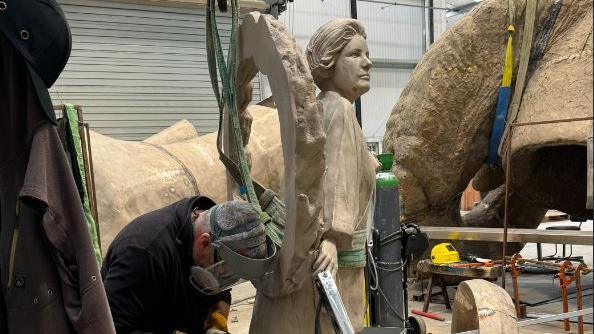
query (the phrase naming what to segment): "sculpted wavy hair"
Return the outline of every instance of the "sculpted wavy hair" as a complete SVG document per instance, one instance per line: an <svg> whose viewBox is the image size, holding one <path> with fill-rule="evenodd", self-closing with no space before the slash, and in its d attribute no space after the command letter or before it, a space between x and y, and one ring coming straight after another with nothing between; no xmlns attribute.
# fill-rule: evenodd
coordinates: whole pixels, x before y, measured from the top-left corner
<svg viewBox="0 0 594 334"><path fill-rule="evenodd" d="M328 78L332 77L335 63L338 56L344 48L355 36L359 35L366 39L366 35L365 30L360 21L353 19L336 19L326 23L317 30L309 41L306 51L306 55L313 78L319 88Z"/></svg>

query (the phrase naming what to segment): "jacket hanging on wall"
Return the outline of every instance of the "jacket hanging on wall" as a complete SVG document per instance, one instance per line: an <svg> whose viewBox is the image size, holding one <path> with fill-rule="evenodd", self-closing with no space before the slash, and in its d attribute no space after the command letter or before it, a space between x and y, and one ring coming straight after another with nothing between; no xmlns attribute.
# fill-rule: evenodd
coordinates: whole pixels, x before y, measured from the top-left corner
<svg viewBox="0 0 594 334"><path fill-rule="evenodd" d="M115 333L111 316L90 239L77 189L56 129L38 98L27 64L23 57L4 35L0 34L0 99L0 197L0 333Z"/></svg>

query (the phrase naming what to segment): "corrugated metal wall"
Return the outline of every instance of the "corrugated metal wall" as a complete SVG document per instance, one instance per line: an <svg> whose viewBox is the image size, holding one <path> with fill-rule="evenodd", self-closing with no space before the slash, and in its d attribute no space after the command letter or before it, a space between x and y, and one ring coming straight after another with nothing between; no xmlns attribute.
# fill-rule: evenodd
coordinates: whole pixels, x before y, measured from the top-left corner
<svg viewBox="0 0 594 334"><path fill-rule="evenodd" d="M371 58L374 62L371 78L371 91L362 97L362 119L364 135L369 142L381 142L385 129L385 123L404 86L408 80L415 64L422 57L425 48L424 19L425 12L422 8L398 6L390 6L358 0L357 4L358 8L358 17L365 25ZM331 1L311 0L299 0L289 5L288 10L282 14L280 18L296 38L303 50L306 46L312 34L324 23L334 18L341 17L350 17L350 0L335 0ZM403 0L398 2L416 5L423 4L418 0ZM262 90L267 91L266 86Z"/></svg>
<svg viewBox="0 0 594 334"><path fill-rule="evenodd" d="M63 73L51 90L55 104L66 102L82 105L85 117L92 129L115 138L141 140L184 118L190 120L202 135L216 130L218 113L208 74L205 46L204 10L198 9L86 0L59 0L71 27L73 38L73 47L70 59ZM230 31L230 21L228 16L218 21L223 43L227 41ZM257 79L254 83L254 100L259 100L259 84Z"/></svg>

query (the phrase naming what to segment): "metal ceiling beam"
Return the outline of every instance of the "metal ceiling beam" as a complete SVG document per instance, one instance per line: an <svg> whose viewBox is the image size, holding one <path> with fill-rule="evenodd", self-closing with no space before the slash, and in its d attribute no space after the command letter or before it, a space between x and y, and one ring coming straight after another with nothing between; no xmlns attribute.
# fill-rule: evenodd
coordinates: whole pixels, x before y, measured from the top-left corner
<svg viewBox="0 0 594 334"><path fill-rule="evenodd" d="M386 1L374 0L358 0L356 1L364 2L382 4L387 5L383 7L381 7L382 9L391 6L402 6L406 7L423 8L430 8L436 10L444 10L448 11L451 9L444 7L435 7L423 5L418 5L410 4L395 2Z"/></svg>
<svg viewBox="0 0 594 334"><path fill-rule="evenodd" d="M466 12L470 10L480 3L480 1L478 2L474 1L465 4L448 9L449 12L455 12L462 13Z"/></svg>
<svg viewBox="0 0 594 334"><path fill-rule="evenodd" d="M414 60L388 59L382 58L372 58L373 68L384 68L407 69L413 69L417 66L417 62L418 61Z"/></svg>

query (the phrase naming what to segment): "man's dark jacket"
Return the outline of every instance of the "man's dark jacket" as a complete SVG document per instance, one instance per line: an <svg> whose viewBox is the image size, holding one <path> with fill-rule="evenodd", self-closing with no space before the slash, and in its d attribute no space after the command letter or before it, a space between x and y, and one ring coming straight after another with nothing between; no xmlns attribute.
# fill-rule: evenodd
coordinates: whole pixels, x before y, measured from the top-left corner
<svg viewBox="0 0 594 334"><path fill-rule="evenodd" d="M189 281L191 267L193 262L191 253L193 236L193 226L189 218L193 208L207 209L215 204L207 197L195 197L182 200L163 208L146 214L137 218L125 227L116 237L109 248L101 271L117 333L170 333L174 330L180 330L189 333L203 333L204 322L211 309L221 300L230 302L230 291L214 296L208 296L201 294L192 287Z"/></svg>
<svg viewBox="0 0 594 334"><path fill-rule="evenodd" d="M45 117L24 59L4 35L0 34L0 144L0 233L0 333L20 334L63 333L107 334L115 332L99 271L75 182L55 126Z"/></svg>

